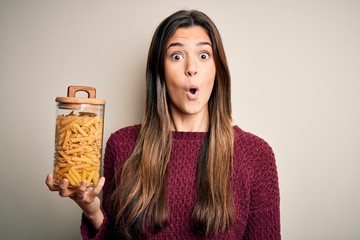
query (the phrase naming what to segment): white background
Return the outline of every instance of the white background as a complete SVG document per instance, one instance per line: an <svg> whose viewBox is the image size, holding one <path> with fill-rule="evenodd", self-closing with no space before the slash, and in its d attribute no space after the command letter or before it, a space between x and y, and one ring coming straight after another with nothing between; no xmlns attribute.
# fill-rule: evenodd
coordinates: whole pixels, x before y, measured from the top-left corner
<svg viewBox="0 0 360 240"><path fill-rule="evenodd" d="M68 85L87 85L97 88L97 97L107 100L105 116L105 141L116 129L140 122L143 113L145 64L151 37L159 22L174 11L184 8L195 8L205 12L214 20L222 35L232 76L233 123L267 140L276 154L280 181L282 238L286 240L301 240L360 239L360 145L360 1L340 0L269 1L167 0L137 1L61 0L0 0L0 151L1 155L0 178L0 239L80 239L79 230L81 211L71 200L61 198L55 193L48 191L44 181L47 173L52 172L55 126L55 97L65 96Z"/></svg>

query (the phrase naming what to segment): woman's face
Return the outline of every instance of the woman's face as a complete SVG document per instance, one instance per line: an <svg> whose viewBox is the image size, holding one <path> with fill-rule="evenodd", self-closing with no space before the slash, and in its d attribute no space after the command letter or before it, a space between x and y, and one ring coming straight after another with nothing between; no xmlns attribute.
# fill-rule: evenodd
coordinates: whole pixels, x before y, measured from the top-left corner
<svg viewBox="0 0 360 240"><path fill-rule="evenodd" d="M165 59L164 65L165 67L165 73L166 89L171 101L170 108L173 116L185 117L191 115L208 115L208 102L213 88L216 71L211 41L205 30L199 26L194 26L187 28L178 28L166 44Z"/></svg>

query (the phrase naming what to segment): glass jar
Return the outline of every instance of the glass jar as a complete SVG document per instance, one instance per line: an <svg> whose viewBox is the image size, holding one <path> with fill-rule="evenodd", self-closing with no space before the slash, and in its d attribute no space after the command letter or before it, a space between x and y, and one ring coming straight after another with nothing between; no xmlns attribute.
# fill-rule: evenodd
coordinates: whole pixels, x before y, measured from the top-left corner
<svg viewBox="0 0 360 240"><path fill-rule="evenodd" d="M58 186L65 177L69 182L69 187L78 187L82 180L87 180L87 186L95 186L98 182L101 170L104 118L105 99L96 99L96 88L85 86L68 86L67 97L57 97L55 101L57 102L56 117L55 144L55 148L53 174L53 185ZM76 97L76 92L83 92L87 93L88 97Z"/></svg>

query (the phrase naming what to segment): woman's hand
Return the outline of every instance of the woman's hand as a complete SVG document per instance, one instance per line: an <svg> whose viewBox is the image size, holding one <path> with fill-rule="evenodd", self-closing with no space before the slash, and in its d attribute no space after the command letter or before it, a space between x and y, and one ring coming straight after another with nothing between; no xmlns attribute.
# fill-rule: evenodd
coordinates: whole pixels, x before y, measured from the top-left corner
<svg viewBox="0 0 360 240"><path fill-rule="evenodd" d="M75 201L83 211L85 215L93 225L95 229L99 229L103 221L104 217L102 212L100 208L100 200L97 196L101 191L105 181L105 178L103 177L100 178L98 184L94 187L87 187L86 180L83 180L78 188L68 188L69 183L67 179L63 179L59 186L53 186L53 176L50 174L48 174L46 180L46 184L51 191L58 191L61 197L68 197Z"/></svg>

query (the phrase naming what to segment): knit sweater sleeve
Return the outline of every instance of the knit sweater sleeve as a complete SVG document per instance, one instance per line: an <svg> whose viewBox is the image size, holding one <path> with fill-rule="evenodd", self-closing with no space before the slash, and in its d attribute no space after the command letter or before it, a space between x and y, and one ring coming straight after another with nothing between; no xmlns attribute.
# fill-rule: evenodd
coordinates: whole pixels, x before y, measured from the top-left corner
<svg viewBox="0 0 360 240"><path fill-rule="evenodd" d="M260 240L264 239L271 240L277 240L281 239L280 230L280 197L277 170L274 153L269 145L263 140L257 137L253 137L256 144L252 144L252 150L250 150L252 157L250 175L251 180L250 193L250 211L248 217L247 225L243 239L248 240Z"/></svg>

